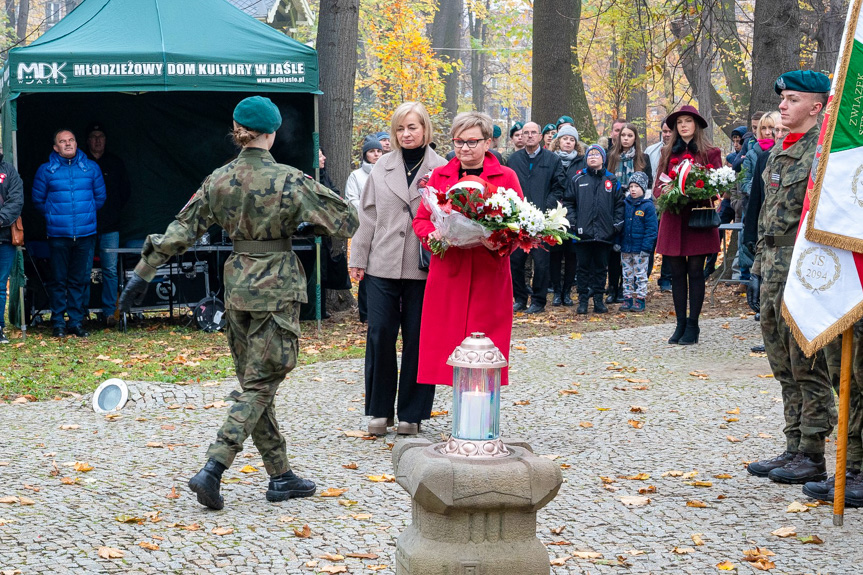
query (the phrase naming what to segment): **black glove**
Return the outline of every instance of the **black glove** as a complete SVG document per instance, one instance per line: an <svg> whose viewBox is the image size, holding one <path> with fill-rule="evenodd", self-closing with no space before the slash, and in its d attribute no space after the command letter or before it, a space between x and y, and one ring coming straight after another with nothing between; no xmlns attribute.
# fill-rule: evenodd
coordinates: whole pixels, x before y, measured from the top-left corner
<svg viewBox="0 0 863 575"><path fill-rule="evenodd" d="M760 312L760 297L761 277L757 275L752 274L747 287L747 302L750 308L757 313Z"/></svg>
<svg viewBox="0 0 863 575"><path fill-rule="evenodd" d="M142 302L149 286L149 282L140 277L137 273L133 272L124 289L120 296L118 304L120 311L128 314L133 306L139 306Z"/></svg>

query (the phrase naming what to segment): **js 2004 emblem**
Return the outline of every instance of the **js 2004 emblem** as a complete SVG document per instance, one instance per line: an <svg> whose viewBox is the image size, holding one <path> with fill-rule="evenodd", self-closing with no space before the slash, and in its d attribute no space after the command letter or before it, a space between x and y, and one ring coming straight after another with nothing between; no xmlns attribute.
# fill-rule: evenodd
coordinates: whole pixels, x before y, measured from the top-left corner
<svg viewBox="0 0 863 575"><path fill-rule="evenodd" d="M863 182L861 182L861 177L863 177L863 165L860 165L856 170L853 175L851 183L852 195L859 207L863 207Z"/></svg>
<svg viewBox="0 0 863 575"><path fill-rule="evenodd" d="M803 251L797 262L795 272L802 285L809 290L816 291L827 291L838 281L841 271L840 259L832 249L823 247L810 247Z"/></svg>

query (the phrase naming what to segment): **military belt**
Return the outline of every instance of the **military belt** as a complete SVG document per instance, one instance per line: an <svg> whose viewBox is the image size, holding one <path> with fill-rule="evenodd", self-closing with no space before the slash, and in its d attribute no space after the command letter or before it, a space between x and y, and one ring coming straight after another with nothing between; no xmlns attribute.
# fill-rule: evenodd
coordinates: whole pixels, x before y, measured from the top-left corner
<svg viewBox="0 0 863 575"><path fill-rule="evenodd" d="M765 244L769 247L787 247L794 246L795 242L796 236L792 234L780 235L773 235L765 234L764 238Z"/></svg>
<svg viewBox="0 0 863 575"><path fill-rule="evenodd" d="M235 240L233 243L233 251L244 253L270 253L287 252L292 250L292 241L289 237L273 240Z"/></svg>

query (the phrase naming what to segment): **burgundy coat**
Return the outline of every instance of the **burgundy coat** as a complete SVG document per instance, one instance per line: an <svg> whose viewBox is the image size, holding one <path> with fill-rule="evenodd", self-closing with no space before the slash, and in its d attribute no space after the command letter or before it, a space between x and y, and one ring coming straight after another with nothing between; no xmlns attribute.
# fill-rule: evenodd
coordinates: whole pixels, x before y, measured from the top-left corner
<svg viewBox="0 0 863 575"><path fill-rule="evenodd" d="M693 229L688 226L688 221L693 206L705 206L709 204L705 201L684 207L678 214L667 212L662 214L660 218L656 252L668 256L689 256L719 253L720 248L719 229ZM695 159L699 163L710 164L716 167L722 167L722 154L720 148L708 148L706 162L701 154ZM678 154L671 154L665 173L669 174L671 170L671 159L676 158L682 161L685 151ZM655 184L654 189L658 198L660 189ZM655 181L659 182L658 175Z"/></svg>
<svg viewBox="0 0 863 575"><path fill-rule="evenodd" d="M432 255L424 297L420 335L420 347L417 383L452 385L453 368L445 363L447 358L458 345L473 332L484 332L494 343L508 360L509 356L513 314L513 295L509 256L502 257L482 246L468 249L450 247L442 258ZM522 197L522 191L516 173L504 166L490 153L486 153L481 178L499 187L513 189ZM459 181L460 161L455 157L449 163L433 170L428 186L443 192ZM434 229L428 208L422 203L412 224L416 234L423 242ZM501 384L508 384L508 369L503 368Z"/></svg>

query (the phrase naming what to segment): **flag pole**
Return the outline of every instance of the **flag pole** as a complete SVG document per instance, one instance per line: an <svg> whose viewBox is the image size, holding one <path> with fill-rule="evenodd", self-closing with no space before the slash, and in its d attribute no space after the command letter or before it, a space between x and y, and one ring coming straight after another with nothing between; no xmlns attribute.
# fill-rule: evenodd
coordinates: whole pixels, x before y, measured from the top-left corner
<svg viewBox="0 0 863 575"><path fill-rule="evenodd" d="M833 526L843 526L844 520L846 476L846 468L850 395L850 388L852 372L853 340L854 329L852 325L843 332L841 354L839 404L839 412L837 436L837 445L833 515Z"/></svg>

